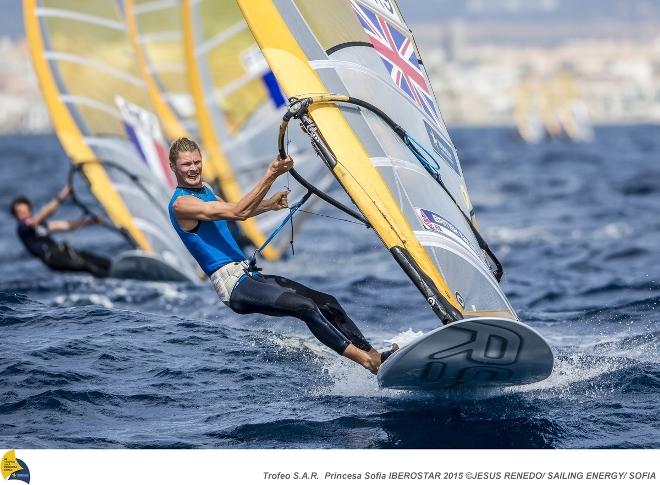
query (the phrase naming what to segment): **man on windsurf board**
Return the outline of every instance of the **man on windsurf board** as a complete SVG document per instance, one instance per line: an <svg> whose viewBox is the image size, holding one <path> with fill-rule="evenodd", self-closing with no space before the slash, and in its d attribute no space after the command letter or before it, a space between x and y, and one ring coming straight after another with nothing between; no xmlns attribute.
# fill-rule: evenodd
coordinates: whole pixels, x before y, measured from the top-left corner
<svg viewBox="0 0 660 485"><path fill-rule="evenodd" d="M293 167L292 158L272 160L260 181L236 204L222 200L202 181L202 153L196 142L185 137L177 139L172 145L169 154L170 166L177 179L177 186L169 204L169 212L172 225L185 245L210 279L221 300L235 312L241 314L258 313L277 317L290 316L304 321L312 333L319 341L339 354L363 366L374 374L382 363L397 347L395 343L390 351L379 353L369 343L335 298L283 277L263 274L250 268L246 257L227 227L228 221L241 221L265 212L288 208L287 192L281 191L269 198L265 197L275 180Z"/></svg>
<svg viewBox="0 0 660 485"><path fill-rule="evenodd" d="M74 271L87 272L97 277L108 277L111 264L109 259L84 250L76 249L64 242L58 242L51 237L53 233L74 231L82 227L102 222L99 218L94 216L87 216L74 220L49 220L66 198L70 197L72 190L68 184L57 195L34 214L31 201L26 196L18 196L10 203L10 212L17 221L17 233L26 250L35 257L43 261L50 269L58 271Z"/></svg>

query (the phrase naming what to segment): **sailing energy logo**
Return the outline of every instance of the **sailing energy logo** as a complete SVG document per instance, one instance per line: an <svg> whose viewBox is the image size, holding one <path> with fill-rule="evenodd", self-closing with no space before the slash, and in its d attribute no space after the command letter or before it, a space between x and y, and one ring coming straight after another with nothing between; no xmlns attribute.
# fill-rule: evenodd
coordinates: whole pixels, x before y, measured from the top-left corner
<svg viewBox="0 0 660 485"><path fill-rule="evenodd" d="M11 449L3 455L0 465L0 469L3 479L8 480L18 480L30 484L30 473L26 463L16 457L15 450Z"/></svg>

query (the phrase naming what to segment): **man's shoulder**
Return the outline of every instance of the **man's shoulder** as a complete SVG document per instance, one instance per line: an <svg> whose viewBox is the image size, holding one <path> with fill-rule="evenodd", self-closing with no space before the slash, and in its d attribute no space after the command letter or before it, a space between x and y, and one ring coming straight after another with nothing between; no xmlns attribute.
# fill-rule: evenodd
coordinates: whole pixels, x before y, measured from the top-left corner
<svg viewBox="0 0 660 485"><path fill-rule="evenodd" d="M206 182L203 182L203 186L204 186L208 194L209 194L216 200L222 200L220 197L214 190L211 186L211 185Z"/></svg>
<svg viewBox="0 0 660 485"><path fill-rule="evenodd" d="M171 197L170 202L171 205L178 197L190 195L181 187L176 186L174 190Z"/></svg>
<svg viewBox="0 0 660 485"><path fill-rule="evenodd" d="M18 221L17 222L17 231L20 233L34 232L35 231L35 227L31 220L22 221L20 220Z"/></svg>
<svg viewBox="0 0 660 485"><path fill-rule="evenodd" d="M202 187L195 189L187 189L183 187L177 187L174 192L172 196L170 202L171 206L177 198L182 197L193 197L204 202L212 202L219 199L217 195L213 191L205 182Z"/></svg>

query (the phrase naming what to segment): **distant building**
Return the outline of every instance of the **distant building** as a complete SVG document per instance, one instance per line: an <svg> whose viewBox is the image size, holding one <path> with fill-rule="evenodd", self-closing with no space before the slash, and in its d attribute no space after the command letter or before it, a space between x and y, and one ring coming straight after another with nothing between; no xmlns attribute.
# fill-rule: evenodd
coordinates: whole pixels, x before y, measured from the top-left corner
<svg viewBox="0 0 660 485"><path fill-rule="evenodd" d="M7 36L0 40L0 104L2 108L0 112L0 133L37 133L50 132L52 129L47 111L40 92L37 81L32 69L27 44L24 39L13 40Z"/></svg>

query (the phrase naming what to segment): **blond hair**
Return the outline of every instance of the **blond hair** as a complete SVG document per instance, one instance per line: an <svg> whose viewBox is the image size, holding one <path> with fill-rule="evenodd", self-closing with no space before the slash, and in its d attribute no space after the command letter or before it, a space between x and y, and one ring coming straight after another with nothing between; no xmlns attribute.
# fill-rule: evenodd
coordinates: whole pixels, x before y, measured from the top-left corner
<svg viewBox="0 0 660 485"><path fill-rule="evenodd" d="M191 152L198 151L201 155L201 150L198 144L194 140L184 137L182 137L175 140L172 144L169 151L169 160L171 164L175 164L179 153L184 152Z"/></svg>

